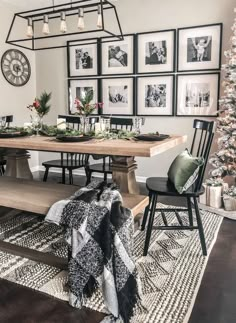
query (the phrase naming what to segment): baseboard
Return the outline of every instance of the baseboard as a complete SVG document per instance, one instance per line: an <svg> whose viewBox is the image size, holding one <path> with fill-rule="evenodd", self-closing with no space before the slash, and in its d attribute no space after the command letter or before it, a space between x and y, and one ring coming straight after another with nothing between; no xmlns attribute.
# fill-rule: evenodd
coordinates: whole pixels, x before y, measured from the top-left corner
<svg viewBox="0 0 236 323"><path fill-rule="evenodd" d="M35 166L30 168L32 173L40 171L45 171L45 167L41 166ZM73 174L80 176L85 176L85 171L82 169L78 169L73 171ZM136 176L136 178L137 182L142 183L146 183L147 177L140 176ZM52 168L51 167L50 172L57 173L61 173L60 169ZM103 175L98 173L94 175L94 177L99 178L103 178ZM111 175L108 175L108 178L111 178Z"/></svg>

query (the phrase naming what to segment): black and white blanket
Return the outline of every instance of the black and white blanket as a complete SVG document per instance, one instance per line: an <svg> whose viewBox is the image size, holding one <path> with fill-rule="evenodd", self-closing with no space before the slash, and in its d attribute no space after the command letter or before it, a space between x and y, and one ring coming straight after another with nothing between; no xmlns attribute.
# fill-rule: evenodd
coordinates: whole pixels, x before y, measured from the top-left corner
<svg viewBox="0 0 236 323"><path fill-rule="evenodd" d="M72 197L67 200L59 201L52 206L45 220L65 227L65 237L69 247L68 282L70 293L69 301L71 305L78 308L82 307L86 298L91 296L98 286L101 289L106 307L111 314L109 318L107 316L104 322L121 322L128 323L133 314L134 307L140 299L140 286L135 265L132 259L133 241L133 219L132 212L122 206L122 197L114 184L107 184L103 182L92 182L88 186L77 191Z"/></svg>

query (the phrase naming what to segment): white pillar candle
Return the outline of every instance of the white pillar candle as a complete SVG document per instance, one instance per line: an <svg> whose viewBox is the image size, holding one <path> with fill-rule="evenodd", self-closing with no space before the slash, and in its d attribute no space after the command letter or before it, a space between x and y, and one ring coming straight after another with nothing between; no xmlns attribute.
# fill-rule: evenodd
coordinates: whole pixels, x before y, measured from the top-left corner
<svg viewBox="0 0 236 323"><path fill-rule="evenodd" d="M98 121L96 124L95 122L95 134L99 133L101 130L101 125Z"/></svg>
<svg viewBox="0 0 236 323"><path fill-rule="evenodd" d="M32 128L32 123L30 122L25 122L23 126L24 128L25 129Z"/></svg>
<svg viewBox="0 0 236 323"><path fill-rule="evenodd" d="M57 121L57 129L62 130L66 130L66 119L62 118L58 118Z"/></svg>
<svg viewBox="0 0 236 323"><path fill-rule="evenodd" d="M221 208L222 206L222 186L214 186L216 187L211 186L210 189L210 206L216 208Z"/></svg>

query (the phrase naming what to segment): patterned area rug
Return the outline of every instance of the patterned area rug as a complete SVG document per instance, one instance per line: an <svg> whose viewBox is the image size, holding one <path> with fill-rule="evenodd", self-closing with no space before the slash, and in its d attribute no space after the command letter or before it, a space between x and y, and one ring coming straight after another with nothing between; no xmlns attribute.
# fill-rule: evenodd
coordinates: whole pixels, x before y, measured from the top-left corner
<svg viewBox="0 0 236 323"><path fill-rule="evenodd" d="M204 211L202 217L208 251L208 257L203 257L197 231L169 231L163 232L153 231L148 257L142 257L145 232L136 231L134 241L134 252L136 262L142 283L143 293L143 304L147 310L137 307L130 323L186 323L189 318L211 250L215 242L222 220L218 215ZM19 213L13 212L6 219L0 222L0 240L63 257L67 257L67 250L63 238L62 230L55 225L44 223L41 216L24 212ZM66 301L68 297L66 286L67 273L56 268L0 251L0 278L8 280L48 294ZM101 296L99 292L86 303L87 307L106 313ZM168 223L177 224L173 213L167 215ZM188 223L187 215L182 211L183 223ZM156 215L156 226L159 222L159 217Z"/></svg>

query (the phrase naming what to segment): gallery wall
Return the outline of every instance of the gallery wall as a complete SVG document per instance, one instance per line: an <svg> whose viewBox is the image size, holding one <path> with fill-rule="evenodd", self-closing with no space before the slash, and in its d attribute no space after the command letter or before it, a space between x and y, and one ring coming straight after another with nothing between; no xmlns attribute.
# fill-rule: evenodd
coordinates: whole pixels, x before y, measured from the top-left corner
<svg viewBox="0 0 236 323"><path fill-rule="evenodd" d="M2 73L0 73L0 96L1 100L0 109L0 116L5 115L14 115L14 124L21 126L24 122L28 121L29 114L26 108L27 106L34 98L36 94L36 86L35 63L35 53L27 50L22 50L26 55L30 62L32 71L31 72L31 77L29 81L25 86L21 87L15 87L9 84L4 78ZM1 33L0 44L0 57L7 50L14 47L4 43L14 14L14 13L19 10L18 8L4 4L0 3L0 29ZM32 167L38 165L38 153L34 152L32 154L31 163L30 161ZM25 33L25 29L21 31Z"/></svg>
<svg viewBox="0 0 236 323"><path fill-rule="evenodd" d="M120 0L115 3L117 8L124 33L134 33L193 26L217 23L224 23L223 36L223 52L228 46L231 33L231 27L234 17L233 9L235 4L234 0L200 0L196 1L190 0L180 0L176 1L170 0L161 1L157 0ZM36 52L36 72L37 94L45 90L52 91L53 95L52 104L52 110L45 120L49 123L54 123L58 114L64 114L68 112L67 95L67 55L65 49ZM159 131L160 133L187 134L189 142L192 140L192 129L193 117L147 117L145 125L141 131L146 132ZM141 158L137 158L138 164L137 175L142 179L149 176L161 176L165 175L168 168L174 157L186 146L184 144L158 156L149 159ZM52 154L40 153L39 157L40 163L45 160L50 159ZM112 20L108 23L112 24Z"/></svg>

